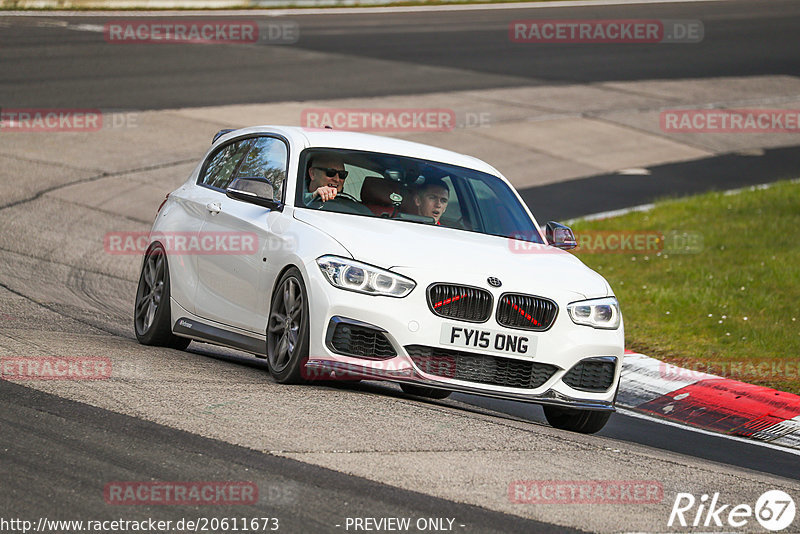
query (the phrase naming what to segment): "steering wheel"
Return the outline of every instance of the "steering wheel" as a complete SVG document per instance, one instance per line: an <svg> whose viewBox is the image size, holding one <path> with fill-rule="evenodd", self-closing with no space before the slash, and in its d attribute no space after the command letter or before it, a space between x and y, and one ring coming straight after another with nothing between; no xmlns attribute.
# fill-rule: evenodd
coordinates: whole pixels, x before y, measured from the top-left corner
<svg viewBox="0 0 800 534"><path fill-rule="evenodd" d="M360 204L360 201L350 194L342 191L342 192L337 193L336 197L335 198L331 200L336 200L342 197L342 198L350 201L355 202Z"/></svg>
<svg viewBox="0 0 800 534"><path fill-rule="evenodd" d="M344 192L338 192L336 196L332 199L327 201L322 201L318 195L309 203L309 207L315 204L320 204L316 209L320 209L325 206L326 202L331 202L340 201L338 202L346 201L346 203L354 203L361 204L356 198L349 194Z"/></svg>
<svg viewBox="0 0 800 534"><path fill-rule="evenodd" d="M313 207L318 210L323 210L328 203L335 203L346 209L342 213L351 213L369 215L373 215L372 211L361 203L356 198L349 194L344 192L339 192L334 198L326 202L321 201L319 197L315 197L308 205L309 208ZM335 212L339 210L331 210Z"/></svg>

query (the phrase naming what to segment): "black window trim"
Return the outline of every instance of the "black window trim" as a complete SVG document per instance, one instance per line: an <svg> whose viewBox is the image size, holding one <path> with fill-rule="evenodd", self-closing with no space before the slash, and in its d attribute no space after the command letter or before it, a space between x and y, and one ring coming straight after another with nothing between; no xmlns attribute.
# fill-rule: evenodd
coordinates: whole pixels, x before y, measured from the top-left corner
<svg viewBox="0 0 800 534"><path fill-rule="evenodd" d="M251 139L266 137L280 140L286 145L286 157L285 180L280 203L285 205L285 201L286 193L288 188L286 184L289 178L290 154L290 144L288 138L280 134L274 133L251 133L229 140L215 149L205 160L196 181L196 185L224 194L226 193L226 189L220 188L203 183L202 180L212 159L222 150L232 144ZM231 176L235 177L242 163L249 152L249 150L244 155L233 171ZM249 149L252 150L252 145Z"/></svg>

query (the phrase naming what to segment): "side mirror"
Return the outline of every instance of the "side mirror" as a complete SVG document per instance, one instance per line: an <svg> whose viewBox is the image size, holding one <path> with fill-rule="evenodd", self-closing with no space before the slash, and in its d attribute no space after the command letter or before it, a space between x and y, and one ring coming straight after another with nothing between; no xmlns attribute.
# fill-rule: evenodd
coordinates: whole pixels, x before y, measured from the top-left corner
<svg viewBox="0 0 800 534"><path fill-rule="evenodd" d="M577 244L573 231L567 226L551 221L547 223L545 232L548 243L553 246L565 250L575 248Z"/></svg>
<svg viewBox="0 0 800 534"><path fill-rule="evenodd" d="M283 211L283 204L279 202L274 201L274 196L272 184L264 178L249 177L247 178L236 178L230 185L226 191L226 195L230 198L254 204L274 210L279 211Z"/></svg>
<svg viewBox="0 0 800 534"><path fill-rule="evenodd" d="M212 144L213 144L222 136L233 131L235 131L235 129L222 129L217 132L213 137Z"/></svg>

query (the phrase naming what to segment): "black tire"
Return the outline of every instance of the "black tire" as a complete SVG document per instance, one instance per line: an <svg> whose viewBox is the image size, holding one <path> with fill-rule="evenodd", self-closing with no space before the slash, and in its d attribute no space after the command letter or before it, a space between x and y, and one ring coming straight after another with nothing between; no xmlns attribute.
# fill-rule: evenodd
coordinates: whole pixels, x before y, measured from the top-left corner
<svg viewBox="0 0 800 534"><path fill-rule="evenodd" d="M292 267L281 277L272 296L269 319L267 327L267 363L270 373L277 382L284 384L298 384L307 382L303 376L308 357L309 331L309 312L307 292L301 273L297 268Z"/></svg>
<svg viewBox="0 0 800 534"><path fill-rule="evenodd" d="M149 248L145 255L136 295L134 310L134 326L137 339L142 345L160 346L183 350L191 343L190 339L177 336L172 333L170 301L170 282L167 256L162 246L157 242Z"/></svg>
<svg viewBox="0 0 800 534"><path fill-rule="evenodd" d="M547 420L550 425L559 429L587 434L592 434L601 430L605 425L609 419L612 413L611 411L602 411L573 409L544 405L544 413Z"/></svg>
<svg viewBox="0 0 800 534"><path fill-rule="evenodd" d="M405 383L400 383L400 387L406 394L435 399L446 399L451 393L451 391L435 388L428 387Z"/></svg>

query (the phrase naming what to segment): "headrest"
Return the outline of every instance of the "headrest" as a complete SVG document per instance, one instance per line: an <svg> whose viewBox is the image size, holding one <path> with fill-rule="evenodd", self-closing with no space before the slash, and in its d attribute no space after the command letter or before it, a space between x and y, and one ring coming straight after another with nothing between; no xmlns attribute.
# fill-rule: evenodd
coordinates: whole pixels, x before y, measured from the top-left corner
<svg viewBox="0 0 800 534"><path fill-rule="evenodd" d="M394 193L404 194L401 190L401 184L379 177L370 176L365 178L362 185L360 197L362 202L367 204L391 206L392 202L389 196Z"/></svg>

